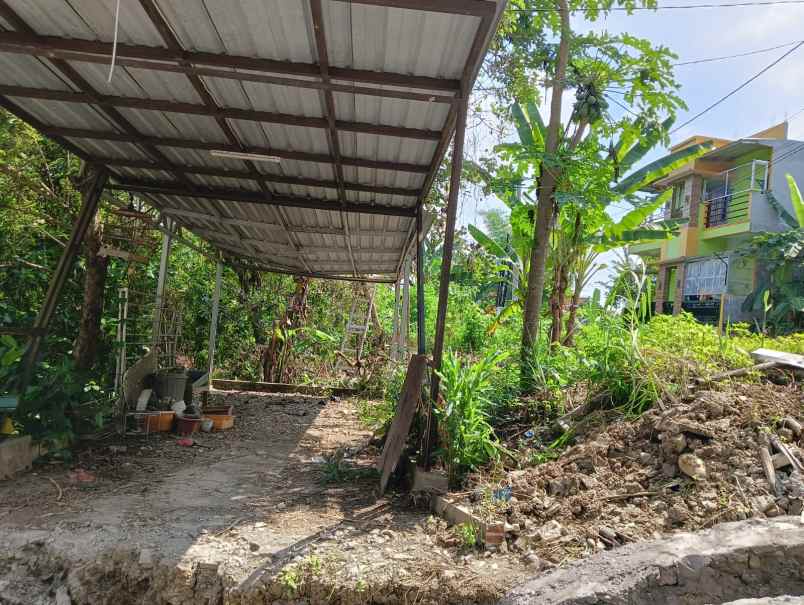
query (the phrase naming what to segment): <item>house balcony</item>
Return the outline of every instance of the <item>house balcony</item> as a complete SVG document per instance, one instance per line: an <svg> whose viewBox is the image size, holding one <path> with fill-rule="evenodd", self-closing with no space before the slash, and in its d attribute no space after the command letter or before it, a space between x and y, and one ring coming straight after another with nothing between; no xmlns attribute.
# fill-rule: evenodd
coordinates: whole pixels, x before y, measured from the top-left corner
<svg viewBox="0 0 804 605"><path fill-rule="evenodd" d="M767 188L768 162L761 160L753 160L705 179L702 198L704 237L711 237L721 234L732 234L750 230L751 212L752 204L760 197L764 199Z"/></svg>

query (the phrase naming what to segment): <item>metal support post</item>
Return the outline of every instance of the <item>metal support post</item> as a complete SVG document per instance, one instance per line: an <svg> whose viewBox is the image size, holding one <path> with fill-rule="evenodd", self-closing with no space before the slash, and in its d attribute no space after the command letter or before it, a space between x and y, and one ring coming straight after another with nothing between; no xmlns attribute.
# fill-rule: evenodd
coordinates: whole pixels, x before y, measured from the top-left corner
<svg viewBox="0 0 804 605"><path fill-rule="evenodd" d="M215 283L212 302L208 349L208 383L211 389L212 383L212 378L214 367L214 359L215 355L219 312L223 266L222 262L217 261Z"/></svg>
<svg viewBox="0 0 804 605"><path fill-rule="evenodd" d="M393 311L392 326L391 359L393 361L398 361L399 357L400 324L399 303L399 298L400 284L398 279L394 284L394 296Z"/></svg>
<svg viewBox="0 0 804 605"><path fill-rule="evenodd" d="M167 230L163 232L163 238L156 294L152 333L152 346L158 358L158 353L157 349L160 344L160 339L161 321L164 303L164 292L168 269L174 229L174 222L169 218L165 217L165 223Z"/></svg>
<svg viewBox="0 0 804 605"><path fill-rule="evenodd" d="M70 237L59 259L56 269L51 277L45 298L33 326L32 334L28 342L23 361L20 385L20 393L24 393L30 382L40 349L57 306L61 293L80 251L87 230L96 215L102 193L108 179L108 171L104 166L85 165L81 190L82 204L74 223Z"/></svg>
<svg viewBox="0 0 804 605"><path fill-rule="evenodd" d="M409 354L410 320L410 290L411 268L411 260L409 255L404 262L404 280L402 288L402 307L400 336L399 340L400 344L400 349L402 357L406 362Z"/></svg>
<svg viewBox="0 0 804 605"><path fill-rule="evenodd" d="M416 250L416 270L417 290L416 294L417 302L417 350L418 354L425 354L426 346L425 323L425 301L424 294L425 280L423 250L423 241L424 237L423 230L423 222L422 209L420 206L417 211L416 220L417 245Z"/></svg>
<svg viewBox="0 0 804 605"><path fill-rule="evenodd" d="M461 98L458 103L456 129L454 138L449 195L446 211L446 220L439 288L439 292L433 352L433 370L440 370L443 354L446 318L455 230L462 169L467 110L467 98ZM431 452L437 436L437 428L432 408L437 404L440 384L438 376L434 371L431 381L429 427L424 448L424 458L425 468L429 469Z"/></svg>

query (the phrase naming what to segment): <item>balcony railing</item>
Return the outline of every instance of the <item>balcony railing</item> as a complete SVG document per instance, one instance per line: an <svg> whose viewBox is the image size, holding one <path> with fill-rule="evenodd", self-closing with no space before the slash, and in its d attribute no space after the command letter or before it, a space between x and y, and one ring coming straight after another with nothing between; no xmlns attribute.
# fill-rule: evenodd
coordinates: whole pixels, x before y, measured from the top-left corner
<svg viewBox="0 0 804 605"><path fill-rule="evenodd" d="M704 224L706 228L739 223L748 220L750 212L750 205L753 192L764 192L767 186L768 162L760 160L754 160L748 163L735 167L707 180L704 184L703 201L705 208L705 217Z"/></svg>

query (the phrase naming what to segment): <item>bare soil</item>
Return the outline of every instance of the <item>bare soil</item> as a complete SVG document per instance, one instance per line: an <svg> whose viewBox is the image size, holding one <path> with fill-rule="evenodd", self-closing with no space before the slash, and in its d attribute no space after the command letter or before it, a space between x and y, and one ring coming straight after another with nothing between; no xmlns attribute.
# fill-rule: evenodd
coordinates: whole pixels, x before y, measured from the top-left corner
<svg viewBox="0 0 804 605"><path fill-rule="evenodd" d="M694 398L663 410L656 407L632 422L602 411L586 416L575 427L574 444L553 460L531 468L475 477L463 500L479 517L508 523L508 540L502 549L529 553L535 564L552 567L630 542L655 539L669 532L701 530L722 522L789 514L801 515L804 492L801 474L786 466L778 469L779 497L769 484L761 467L758 449L770 436L777 436L800 460L804 460L798 447L800 436L782 426L785 417L801 420L804 410L804 396L801 385L781 386L769 384L735 383L720 390L699 391Z"/></svg>
<svg viewBox="0 0 804 605"><path fill-rule="evenodd" d="M236 427L229 431L195 436L197 445L183 448L171 434L122 439L85 447L70 464L47 464L0 486L0 604L154 603L247 605L271 602L326 603L491 603L528 578L607 549L685 530L697 531L724 521L799 513L804 492L798 491L796 472L780 467L782 497L776 497L765 479L756 450L764 434L777 434L797 452L797 438L779 425L783 417L804 417L802 387L735 383L716 391L705 391L671 409L650 411L635 421L597 411L577 424L572 445L545 464L473 477L465 492L454 495L487 519L507 522L506 542L490 551L463 545L457 531L429 514L427 498L389 495L377 500L371 467L377 455L369 433L359 425L355 401L250 393L216 393L212 402L235 404ZM693 479L678 468L681 455L692 455L705 467L705 475Z"/></svg>
<svg viewBox="0 0 804 605"><path fill-rule="evenodd" d="M224 589L229 603L268 602L305 596L312 602L369 602L381 597L388 602L490 602L525 575L521 566L478 555L465 562L462 549L440 547L433 528L447 533L444 523L434 523L426 509L409 499L376 498L376 480L371 470L378 451L367 445L372 435L359 425L354 401L253 393L215 393L211 402L235 405L236 422L233 430L194 435L195 445L183 448L173 434L123 438L85 446L71 463L46 463L0 486L0 603L51 603L59 589L75 603L115 602L196 603ZM455 584L452 597L442 591L446 581ZM209 590L198 592L200 584L209 581ZM328 461L344 456L340 465Z"/></svg>

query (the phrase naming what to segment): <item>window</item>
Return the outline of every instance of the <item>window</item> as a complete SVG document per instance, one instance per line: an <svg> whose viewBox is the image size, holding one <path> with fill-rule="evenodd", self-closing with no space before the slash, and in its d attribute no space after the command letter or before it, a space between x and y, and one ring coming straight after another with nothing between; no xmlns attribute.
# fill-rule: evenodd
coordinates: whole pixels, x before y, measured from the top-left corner
<svg viewBox="0 0 804 605"><path fill-rule="evenodd" d="M681 182L674 185L670 206L670 214L669 218L681 218L687 215L687 208L685 191L686 189L685 182Z"/></svg>
<svg viewBox="0 0 804 605"><path fill-rule="evenodd" d="M693 296L695 297L718 296L725 291L728 266L728 259L712 258L704 260L691 262L685 266L683 294L685 298Z"/></svg>

